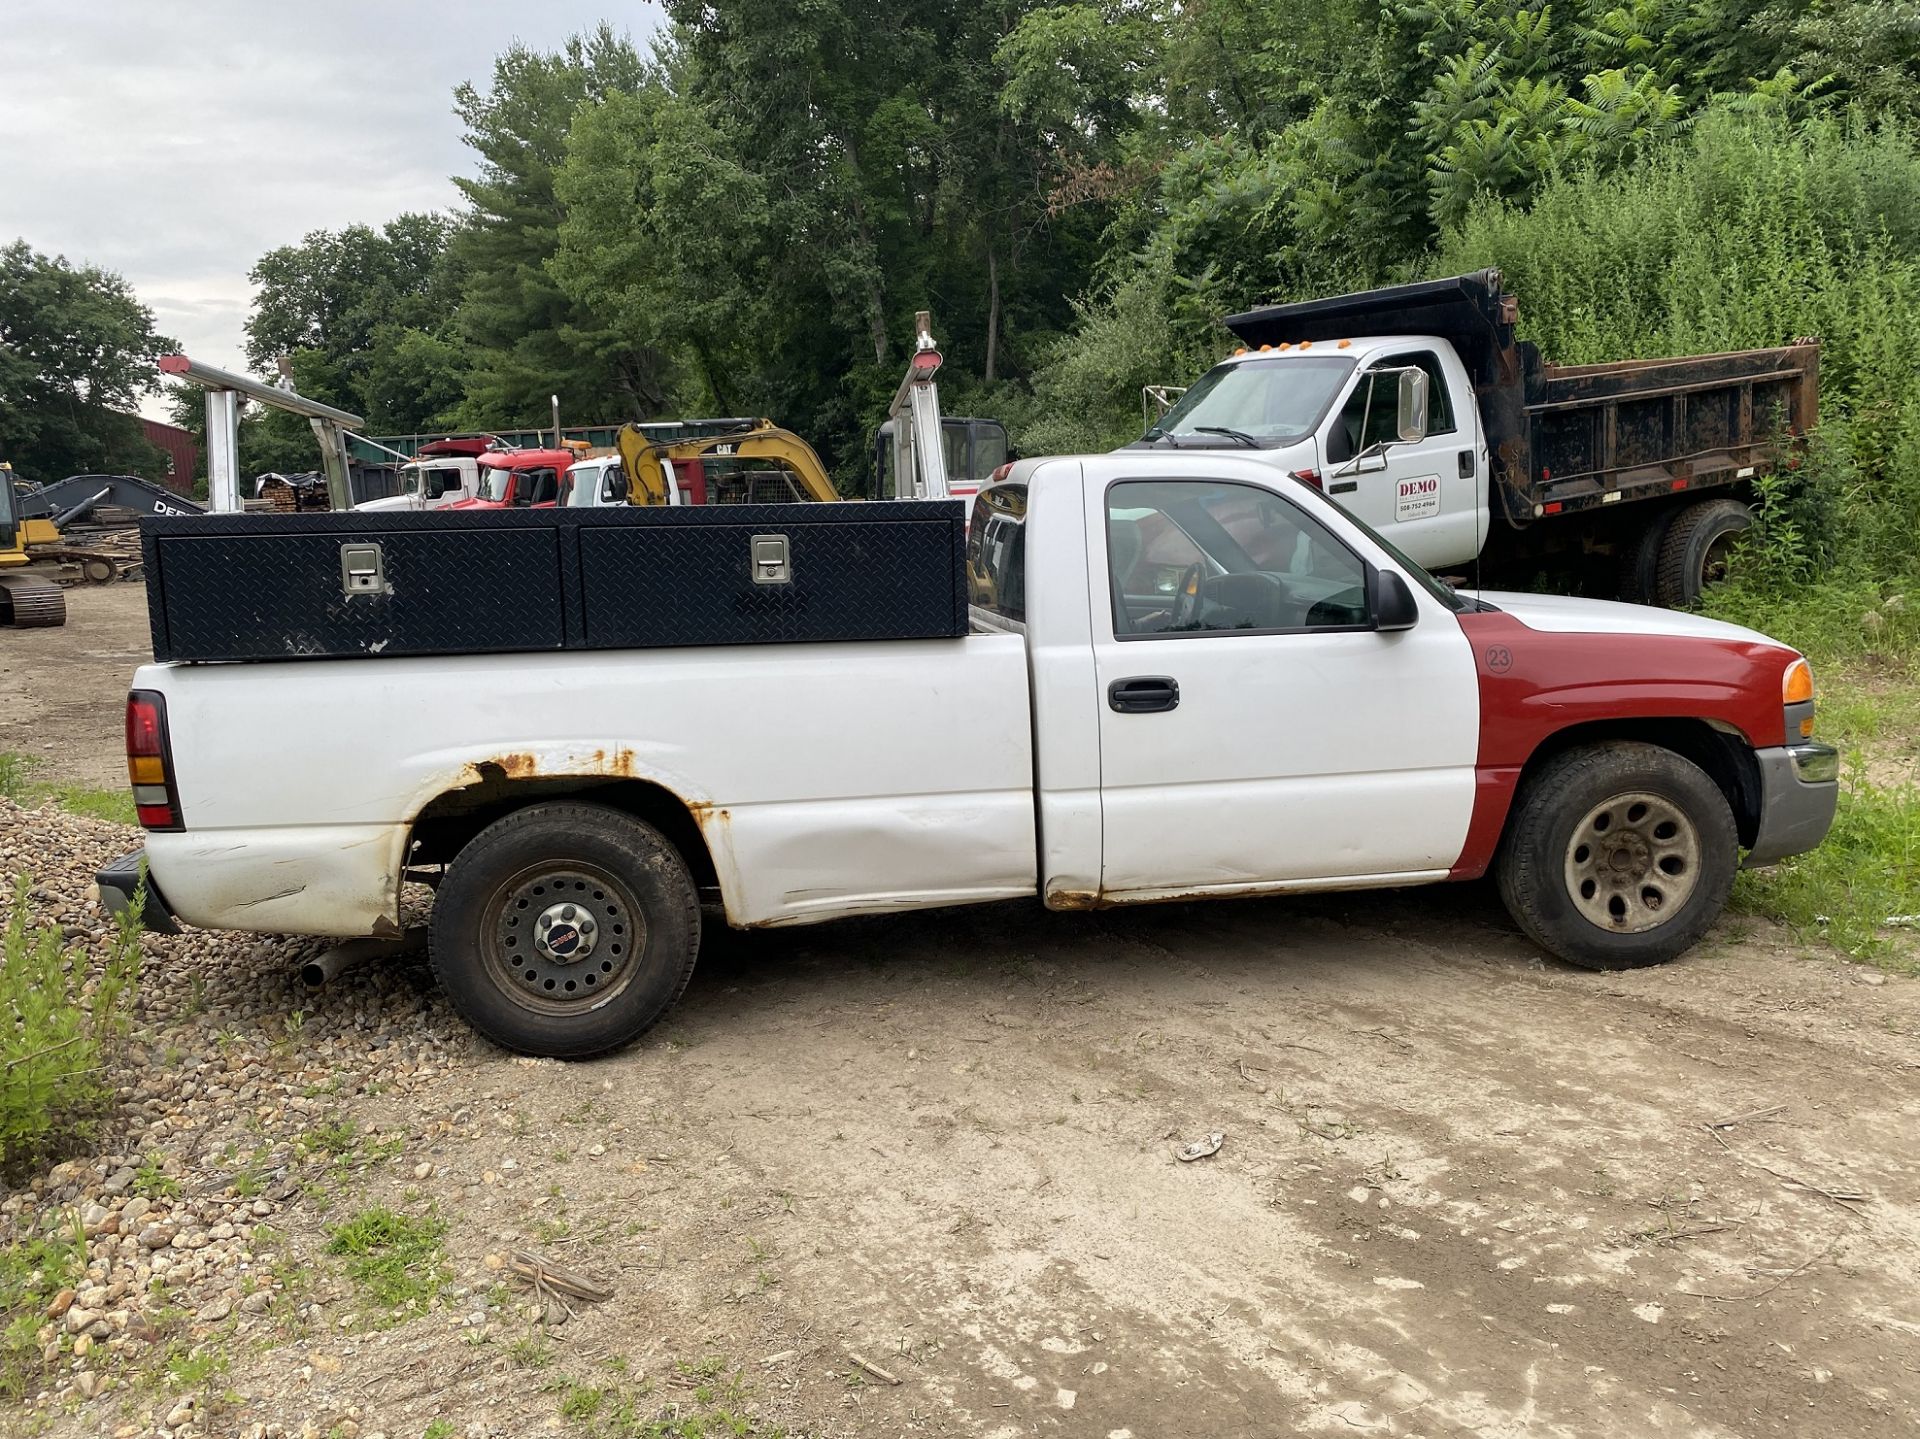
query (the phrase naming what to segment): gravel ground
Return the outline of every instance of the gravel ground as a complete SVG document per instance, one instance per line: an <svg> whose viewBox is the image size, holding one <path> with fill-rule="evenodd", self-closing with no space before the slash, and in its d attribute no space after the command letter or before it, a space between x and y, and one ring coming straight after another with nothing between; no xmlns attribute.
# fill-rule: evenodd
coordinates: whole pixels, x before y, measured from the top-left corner
<svg viewBox="0 0 1920 1439"><path fill-rule="evenodd" d="M403 1102L445 1078L472 1046L468 1034L429 993L418 965L391 965L361 974L349 1001L316 1013L296 971L322 944L191 932L181 936L147 935L129 1043L110 1065L120 1101L104 1152L58 1163L0 1202L0 1239L11 1244L60 1208L84 1226L88 1257L85 1281L55 1295L39 1333L47 1379L28 1407L42 1416L71 1411L90 1400L101 1432L119 1436L318 1432L348 1439L359 1430L357 1406L346 1404L310 1422L236 1424L248 1396L221 1386L168 1385L160 1375L171 1362L209 1356L223 1368L231 1354L336 1327L356 1328L351 1287L315 1276L297 1247L289 1210L325 1198L357 1169L391 1157L420 1134L411 1127L345 1136L345 1105L376 1093ZM111 933L93 899L91 877L98 863L138 843L130 830L47 807L28 812L0 798L0 874L31 876L30 918L64 927L99 962Z"/></svg>

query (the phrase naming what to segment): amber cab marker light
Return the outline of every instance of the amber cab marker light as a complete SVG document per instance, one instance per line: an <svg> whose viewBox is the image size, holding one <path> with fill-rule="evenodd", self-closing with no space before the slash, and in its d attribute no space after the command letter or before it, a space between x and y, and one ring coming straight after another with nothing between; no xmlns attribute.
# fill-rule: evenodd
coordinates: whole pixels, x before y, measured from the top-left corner
<svg viewBox="0 0 1920 1439"><path fill-rule="evenodd" d="M1803 703L1814 699L1814 689L1810 666L1804 658L1798 658L1788 667L1783 678L1783 702L1787 704Z"/></svg>

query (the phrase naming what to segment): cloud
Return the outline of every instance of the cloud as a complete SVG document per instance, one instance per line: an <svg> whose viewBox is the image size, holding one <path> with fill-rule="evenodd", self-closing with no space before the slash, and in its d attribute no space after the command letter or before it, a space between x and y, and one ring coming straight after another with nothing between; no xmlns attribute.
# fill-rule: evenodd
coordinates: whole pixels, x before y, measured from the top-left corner
<svg viewBox="0 0 1920 1439"><path fill-rule="evenodd" d="M596 5L583 0L343 0L292 6L207 0L185 7L130 0L71 5L0 0L9 62L0 77L0 237L121 273L188 354L224 368L242 368L242 326L253 293L246 274L262 253L317 229L382 223L405 210L452 209L460 202L448 176L473 170L451 103L456 84L489 79L494 56L515 40L545 50L605 19L644 45L662 22L656 4Z"/></svg>

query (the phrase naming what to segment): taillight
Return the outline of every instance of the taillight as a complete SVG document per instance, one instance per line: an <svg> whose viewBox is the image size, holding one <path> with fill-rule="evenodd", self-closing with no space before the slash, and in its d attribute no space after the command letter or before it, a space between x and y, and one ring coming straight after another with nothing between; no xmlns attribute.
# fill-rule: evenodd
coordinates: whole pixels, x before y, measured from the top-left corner
<svg viewBox="0 0 1920 1439"><path fill-rule="evenodd" d="M139 824L150 830L178 830L184 828L172 775L164 697L156 691L135 690L128 696L125 725L128 768Z"/></svg>
<svg viewBox="0 0 1920 1439"><path fill-rule="evenodd" d="M1323 487L1322 478L1317 470L1309 468L1290 472L1290 477L1319 490Z"/></svg>

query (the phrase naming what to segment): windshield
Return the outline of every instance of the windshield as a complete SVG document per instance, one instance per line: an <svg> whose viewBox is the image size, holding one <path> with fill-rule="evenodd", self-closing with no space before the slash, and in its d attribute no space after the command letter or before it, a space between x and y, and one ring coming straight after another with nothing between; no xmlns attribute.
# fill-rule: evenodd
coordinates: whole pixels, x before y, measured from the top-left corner
<svg viewBox="0 0 1920 1439"><path fill-rule="evenodd" d="M511 487L513 472L505 468L485 467L480 471L479 484L481 498L491 503L504 503Z"/></svg>
<svg viewBox="0 0 1920 1439"><path fill-rule="evenodd" d="M1244 445L1243 435L1263 449L1291 443L1310 434L1327 412L1356 363L1348 357L1317 355L1241 361L1215 367L1189 388L1179 402L1142 437L1149 442L1170 439L1214 447Z"/></svg>
<svg viewBox="0 0 1920 1439"><path fill-rule="evenodd" d="M596 507L606 471L604 467L573 466L562 481L564 494L562 503L565 507L574 508Z"/></svg>

